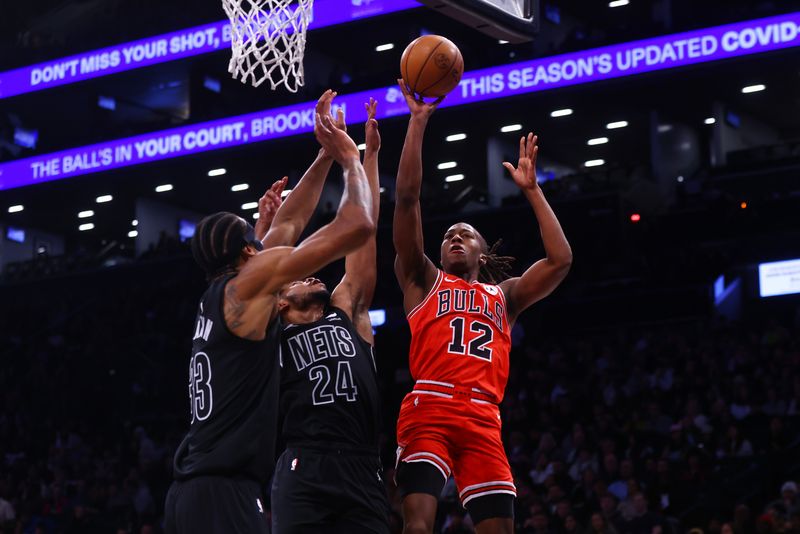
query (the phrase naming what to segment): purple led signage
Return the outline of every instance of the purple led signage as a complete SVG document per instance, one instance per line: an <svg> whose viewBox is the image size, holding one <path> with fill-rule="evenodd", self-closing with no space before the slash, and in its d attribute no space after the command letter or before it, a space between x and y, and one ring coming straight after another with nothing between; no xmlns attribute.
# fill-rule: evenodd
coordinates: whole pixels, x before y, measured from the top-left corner
<svg viewBox="0 0 800 534"><path fill-rule="evenodd" d="M791 14L562 55L466 73L459 87L441 104L444 108L560 87L622 77L641 73L800 46L800 12ZM0 190L229 147L310 132L314 122L313 101L299 104L126 138L0 164ZM390 86L337 97L337 103L346 109L348 122L357 123L367 119L363 104L371 96L379 100L379 119L407 114L407 108L398 87Z"/></svg>
<svg viewBox="0 0 800 534"><path fill-rule="evenodd" d="M0 73L0 99L148 66L230 48L230 25L226 20L143 39ZM309 26L311 30L418 7L419 3L415 0L318 0L314 7L314 18Z"/></svg>

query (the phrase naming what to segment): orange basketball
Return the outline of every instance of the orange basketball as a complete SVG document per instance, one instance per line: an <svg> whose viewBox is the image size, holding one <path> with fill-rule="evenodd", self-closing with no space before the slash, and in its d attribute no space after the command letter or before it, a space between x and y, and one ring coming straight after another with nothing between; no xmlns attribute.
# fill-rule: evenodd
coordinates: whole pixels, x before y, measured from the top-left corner
<svg viewBox="0 0 800 534"><path fill-rule="evenodd" d="M426 35L418 38L410 43L403 53L401 60L401 76L412 92L424 97L438 97L448 94L457 86L461 79L464 68L464 61L461 53L455 44L446 38L436 35Z"/></svg>

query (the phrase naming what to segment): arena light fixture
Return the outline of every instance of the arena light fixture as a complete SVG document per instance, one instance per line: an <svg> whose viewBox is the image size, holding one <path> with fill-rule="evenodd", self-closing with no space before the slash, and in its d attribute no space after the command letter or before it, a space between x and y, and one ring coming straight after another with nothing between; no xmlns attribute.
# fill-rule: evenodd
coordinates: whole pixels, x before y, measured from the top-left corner
<svg viewBox="0 0 800 534"><path fill-rule="evenodd" d="M660 124L662 125L658 125L657 129L658 133L666 133L672 130L673 126L670 124Z"/></svg>
<svg viewBox="0 0 800 534"><path fill-rule="evenodd" d="M456 134L448 135L445 140L448 142L454 142L463 140L467 138L467 134L463 133L458 133Z"/></svg>
<svg viewBox="0 0 800 534"><path fill-rule="evenodd" d="M641 219L641 215L638 213L633 213L632 215L631 213L630 220L631 222L636 223L640 221Z"/></svg>
<svg viewBox="0 0 800 534"><path fill-rule="evenodd" d="M109 202L113 200L113 196L111 195L102 195L97 197L96 198L96 202L99 203L105 203Z"/></svg>
<svg viewBox="0 0 800 534"><path fill-rule="evenodd" d="M457 166L457 162L453 161L448 161L450 162L444 162L437 165L437 169L442 170L451 169L456 167Z"/></svg>
<svg viewBox="0 0 800 534"><path fill-rule="evenodd" d="M586 167L594 167L601 166L605 164L605 160L601 159L592 159L594 160L589 160L584 163L585 168Z"/></svg>
<svg viewBox="0 0 800 534"><path fill-rule="evenodd" d="M133 219L131 223L134 227L138 226L138 221L137 219Z"/></svg>
<svg viewBox="0 0 800 534"><path fill-rule="evenodd" d="M86 210L78 213L78 218L88 218L94 216L94 211L92 210Z"/></svg>
<svg viewBox="0 0 800 534"><path fill-rule="evenodd" d="M747 94L764 91L766 89L766 85L762 84L756 84L754 85L746 86L742 88L741 92L745 94Z"/></svg>
<svg viewBox="0 0 800 534"><path fill-rule="evenodd" d="M357 147L359 151L364 151L366 148L366 144L364 143L360 143L362 144L358 144Z"/></svg>
<svg viewBox="0 0 800 534"><path fill-rule="evenodd" d="M630 124L626 121L617 121L609 123L606 126L607 129L618 129L627 127Z"/></svg>
<svg viewBox="0 0 800 534"><path fill-rule="evenodd" d="M241 209L246 210L257 209L258 207L258 202L249 202L241 205Z"/></svg>
<svg viewBox="0 0 800 534"><path fill-rule="evenodd" d="M620 7L625 6L630 4L629 0L614 0L610 2L609 3L609 7L612 8Z"/></svg>
<svg viewBox="0 0 800 534"><path fill-rule="evenodd" d="M208 172L208 176L210 177L214 177L223 175L227 173L227 170L224 168L216 168L218 169L213 169Z"/></svg>
<svg viewBox="0 0 800 534"><path fill-rule="evenodd" d="M563 108L565 109L560 109L552 111L550 114L551 117L556 118L561 117L568 116L573 114L573 110L569 108Z"/></svg>
<svg viewBox="0 0 800 534"><path fill-rule="evenodd" d="M450 183L460 181L464 179L466 175L462 174L456 174L454 175L450 175L445 178L445 182Z"/></svg>
<svg viewBox="0 0 800 534"><path fill-rule="evenodd" d="M392 43L387 43L376 46L375 50L378 52L382 52L390 50L395 48L395 45Z"/></svg>
<svg viewBox="0 0 800 534"><path fill-rule="evenodd" d="M605 144L609 142L609 138L607 137L600 137L596 138L588 139L587 144L590 146Z"/></svg>
<svg viewBox="0 0 800 534"><path fill-rule="evenodd" d="M22 205L13 205L8 208L8 213L16 213L20 212L24 210L24 206Z"/></svg>
<svg viewBox="0 0 800 534"><path fill-rule="evenodd" d="M128 232L127 236L130 238L134 238L138 236L138 231L134 230L132 230Z"/></svg>
<svg viewBox="0 0 800 534"><path fill-rule="evenodd" d="M173 185L171 184L164 184L157 186L154 190L159 193L163 192L167 192L173 190Z"/></svg>
<svg viewBox="0 0 800 534"><path fill-rule="evenodd" d="M508 133L522 130L522 128L523 128L521 124L510 124L512 125L507 125L502 127L500 131L502 132L500 133Z"/></svg>
<svg viewBox="0 0 800 534"><path fill-rule="evenodd" d="M286 189L282 192L281 197L284 198L289 195L292 191L292 189Z"/></svg>
<svg viewBox="0 0 800 534"><path fill-rule="evenodd" d="M79 231L86 231L94 229L95 225L92 223L84 223L86 224L81 224L79 227Z"/></svg>
<svg viewBox="0 0 800 534"><path fill-rule="evenodd" d="M243 191L249 189L249 184L245 183L239 183L241 184L236 184L231 187L231 191L236 192Z"/></svg>
<svg viewBox="0 0 800 534"><path fill-rule="evenodd" d="M704 124L708 125L712 125L715 124L716 120L714 117L709 117L704 120Z"/></svg>

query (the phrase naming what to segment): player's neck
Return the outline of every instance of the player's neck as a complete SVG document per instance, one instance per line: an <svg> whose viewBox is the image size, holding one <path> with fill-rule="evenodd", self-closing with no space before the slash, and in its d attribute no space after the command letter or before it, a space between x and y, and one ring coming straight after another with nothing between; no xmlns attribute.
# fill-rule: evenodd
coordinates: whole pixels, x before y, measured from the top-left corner
<svg viewBox="0 0 800 534"><path fill-rule="evenodd" d="M302 310L294 309L286 311L283 315L284 322L290 324L307 324L315 322L319 320L323 317L325 309L324 305L320 304L321 305L315 305Z"/></svg>
<svg viewBox="0 0 800 534"><path fill-rule="evenodd" d="M462 272L454 271L447 272L445 273L460 278L465 281L469 283L478 280L479 276L479 270L473 271L466 271Z"/></svg>

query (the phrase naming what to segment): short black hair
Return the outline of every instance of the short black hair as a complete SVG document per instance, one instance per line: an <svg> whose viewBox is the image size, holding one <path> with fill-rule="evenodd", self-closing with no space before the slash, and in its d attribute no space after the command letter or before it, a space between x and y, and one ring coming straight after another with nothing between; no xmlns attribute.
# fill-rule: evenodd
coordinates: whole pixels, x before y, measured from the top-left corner
<svg viewBox="0 0 800 534"><path fill-rule="evenodd" d="M191 247L193 258L204 271L209 280L227 271L235 269L236 261L242 250L249 243L247 237L252 227L240 217L230 212L218 212L203 218L196 227L194 236L191 241Z"/></svg>

